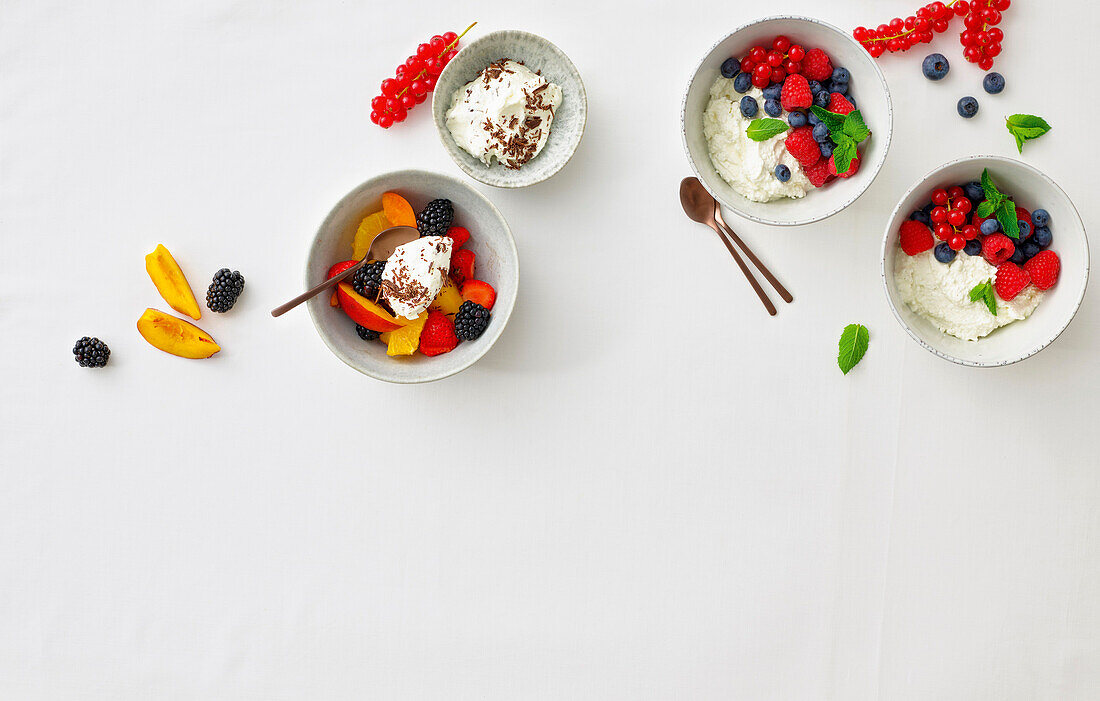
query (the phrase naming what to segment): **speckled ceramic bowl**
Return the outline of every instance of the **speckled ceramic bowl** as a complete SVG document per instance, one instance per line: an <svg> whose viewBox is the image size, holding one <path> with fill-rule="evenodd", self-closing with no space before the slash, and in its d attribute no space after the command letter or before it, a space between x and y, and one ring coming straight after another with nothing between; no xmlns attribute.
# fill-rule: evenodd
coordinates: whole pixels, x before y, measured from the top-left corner
<svg viewBox="0 0 1100 701"><path fill-rule="evenodd" d="M563 168L577 149L585 130L587 114L587 100L584 85L574 65L558 47L538 35L516 30L503 30L488 34L474 41L460 51L439 76L432 100L433 116L441 142L457 165L472 178L488 185L505 188L521 188L544 181ZM517 170L508 169L498 163L488 167L458 146L447 128L445 116L452 104L454 93L471 81L488 65L502 59L510 59L522 62L534 71L539 71L546 79L562 88L563 99L554 117L547 142L539 155Z"/></svg>
<svg viewBox="0 0 1100 701"><path fill-rule="evenodd" d="M1053 180L1029 164L998 156L972 156L950 162L932 171L912 186L896 207L886 228L882 248L882 278L888 302L894 315L909 335L922 347L940 357L958 364L973 367L994 367L1007 365L1028 358L1054 342L1073 319L1084 297L1089 273L1089 251L1083 221L1069 197ZM1043 208L1051 213L1052 247L1061 260L1061 271L1057 284L1046 292L1040 304L1028 318L1007 325L976 341L965 341L945 334L929 321L913 312L900 297L894 279L894 268L900 227L913 211L925 205L934 189L978 180L986 167L1000 190L1011 195L1016 203L1029 210Z"/></svg>
<svg viewBox="0 0 1100 701"><path fill-rule="evenodd" d="M696 68L684 96L681 115L684 146L693 170L707 189L724 205L745 218L769 225L800 225L818 221L838 213L850 205L866 190L877 175L886 158L892 135L892 109L888 86L876 62L848 33L817 19L793 16L778 16L755 20L733 31L714 45ZM769 46L777 35L784 35L807 48L819 47L831 57L834 67L843 66L851 72L851 91L872 134L871 138L860 145L861 163L859 171L850 178L831 182L799 199L784 199L766 203L751 201L734 190L717 172L710 157L703 129L703 118L712 85L720 75L720 66L727 58L744 56L755 45Z"/></svg>
<svg viewBox="0 0 1100 701"><path fill-rule="evenodd" d="M435 198L448 198L454 203L456 224L468 228L472 237L467 245L476 255L476 275L496 288L497 296L488 328L478 340L462 342L451 352L433 357L416 354L410 357L391 357L386 355L386 348L381 342L366 342L359 338L354 324L341 309L329 306L330 294L319 295L306 302L318 334L336 356L355 369L374 378L395 383L421 383L448 377L471 366L489 350L504 330L513 308L519 281L518 255L509 227L501 214L489 200L469 185L452 177L420 170L403 170L376 176L356 188L337 203L321 225L311 244L305 271L305 284L307 289L322 281L331 265L349 258L354 234L363 217L381 209L381 195L387 191L395 191L405 197L417 211Z"/></svg>

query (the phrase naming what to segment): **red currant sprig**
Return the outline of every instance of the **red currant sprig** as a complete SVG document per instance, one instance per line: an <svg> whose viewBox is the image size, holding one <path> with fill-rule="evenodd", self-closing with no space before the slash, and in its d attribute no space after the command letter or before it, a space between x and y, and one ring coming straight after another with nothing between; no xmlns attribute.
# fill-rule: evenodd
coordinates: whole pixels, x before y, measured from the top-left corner
<svg viewBox="0 0 1100 701"><path fill-rule="evenodd" d="M806 53L802 45L794 44L786 37L781 34L773 40L771 49L766 49L762 46L753 46L740 63L740 71L751 76L751 81L754 86L763 89L771 83L782 83L787 75L800 74L802 69L801 63Z"/></svg>
<svg viewBox="0 0 1100 701"><path fill-rule="evenodd" d="M977 237L979 233L978 227L968 222L972 204L961 187L954 186L946 189L942 188L934 190L931 197L934 207L929 214L936 237L946 242L955 251L961 250L969 240Z"/></svg>
<svg viewBox="0 0 1100 701"><path fill-rule="evenodd" d="M970 63L977 63L981 69L987 71L991 69L994 63L994 58L1002 52L1003 31L996 26L1002 19L1002 12L1010 6L1012 0L970 0L969 9L964 19L964 30L960 35L960 42L964 48L964 56Z"/></svg>
<svg viewBox="0 0 1100 701"><path fill-rule="evenodd" d="M460 34L452 32L433 36L428 42L418 45L415 54L407 58L405 62L397 67L394 77L383 80L380 86L380 94L372 99L370 119L375 124L385 129L406 119L408 111L425 101L429 92L433 90L439 75L456 54L459 41L476 23L476 21Z"/></svg>
<svg viewBox="0 0 1100 701"><path fill-rule="evenodd" d="M954 17L964 17L967 28L960 37L965 48L964 55L968 61L978 63L985 71L992 67L992 58L1001 52L1000 44L1003 34L1000 29L988 30L988 26L999 23L1001 12L1010 6L1012 0L951 0L945 4L938 0L922 7L904 20L898 17L873 29L860 26L853 31L853 37L858 41L876 58L888 51L892 53L907 50L919 43L930 43L935 34L946 31Z"/></svg>

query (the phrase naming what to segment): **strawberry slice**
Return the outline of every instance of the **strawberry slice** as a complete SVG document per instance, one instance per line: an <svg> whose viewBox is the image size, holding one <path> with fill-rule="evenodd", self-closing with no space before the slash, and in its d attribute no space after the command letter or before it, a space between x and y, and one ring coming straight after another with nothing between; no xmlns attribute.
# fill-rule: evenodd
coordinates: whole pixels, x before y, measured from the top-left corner
<svg viewBox="0 0 1100 701"><path fill-rule="evenodd" d="M496 293L494 288L486 282L479 280L466 280L462 285L460 291L462 298L467 301L473 301L488 310L492 309L496 299Z"/></svg>

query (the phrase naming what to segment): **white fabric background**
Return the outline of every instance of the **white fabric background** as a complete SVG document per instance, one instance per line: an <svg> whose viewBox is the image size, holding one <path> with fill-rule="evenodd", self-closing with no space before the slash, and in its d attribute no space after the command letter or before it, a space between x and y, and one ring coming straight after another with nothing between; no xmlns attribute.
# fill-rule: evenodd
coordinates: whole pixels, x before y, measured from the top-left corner
<svg viewBox="0 0 1100 701"><path fill-rule="evenodd" d="M956 65L945 85L920 77L922 50L883 60L897 108L894 144L883 172L857 205L826 222L793 230L734 222L797 298L769 319L713 234L683 218L675 193L687 169L678 132L679 98L696 61L723 32L762 13L806 12L847 28L915 10L916 2L582 2L105 2L5 1L0 6L0 324L3 328L0 499L0 699L1094 699L1100 696L1100 483L1097 467L1100 313L1094 283L1076 320L1052 347L1016 367L982 371L952 366L917 347L891 317L878 277L883 220L909 184L937 164L970 152L1015 153L1000 119L1017 110L1047 116L1055 131L1026 148L1025 159L1052 174L1095 227L1095 141L1097 92L1089 88L1097 10L1083 0L1015 3L1005 16L1004 95L985 97L952 32L935 43ZM388 386L353 373L324 348L303 309L275 321L266 312L299 290L307 242L332 203L371 174L410 166L460 174L437 143L427 106L389 133L368 124L369 98L418 41L478 19L472 38L500 27L533 30L560 44L584 74L590 99L589 130L573 162L549 183L514 193L484 189L512 224L521 256L521 293L508 330L484 360L462 375L424 387ZM202 286L219 266L240 268L249 286L233 313L201 322L226 349L210 362L177 360L147 346L133 326L145 306L164 306L145 274L142 256L163 241ZM871 328L870 353L848 378L834 364L839 330L856 320ZM108 370L78 369L69 349L82 334L102 336L114 350ZM983 110L971 123L954 116L960 95L977 94Z"/></svg>

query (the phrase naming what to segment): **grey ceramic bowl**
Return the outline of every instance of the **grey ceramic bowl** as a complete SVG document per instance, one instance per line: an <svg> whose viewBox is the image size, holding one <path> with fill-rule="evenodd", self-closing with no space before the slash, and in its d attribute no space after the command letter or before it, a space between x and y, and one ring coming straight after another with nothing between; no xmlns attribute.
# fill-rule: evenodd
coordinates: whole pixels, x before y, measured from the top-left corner
<svg viewBox="0 0 1100 701"><path fill-rule="evenodd" d="M449 198L455 206L455 223L468 229L472 235L465 247L476 253L475 274L496 288L497 296L488 328L478 340L461 342L452 352L432 357L416 354L409 357L387 357L385 345L379 342L365 342L357 336L354 322L339 308L329 306L330 294L320 294L306 304L319 335L336 356L355 369L376 379L397 383L419 383L442 379L466 369L484 355L502 333L513 309L519 281L518 254L509 228L503 216L487 198L466 183L452 177L420 170L403 170L376 176L356 188L337 203L321 225L311 244L305 271L305 284L308 289L324 280L328 270L333 264L350 258L353 237L363 217L381 209L381 195L387 191L395 191L404 196L417 211L435 198Z"/></svg>
<svg viewBox="0 0 1100 701"><path fill-rule="evenodd" d="M755 20L738 28L715 44L698 65L685 93L681 114L683 141L692 168L706 188L720 202L741 216L761 223L775 225L800 225L818 221L838 213L854 202L870 185L879 172L888 152L892 134L892 107L888 86L875 60L848 33L818 19L795 16L776 16ZM784 35L808 48L821 48L831 57L834 66L842 66L850 70L852 91L860 111L872 132L872 138L860 145L861 163L859 171L852 177L834 181L798 199L784 199L766 203L751 201L733 189L717 172L711 160L703 128L703 118L712 84L720 75L721 63L731 56L744 56L753 45L770 46L776 35Z"/></svg>
<svg viewBox="0 0 1100 701"><path fill-rule="evenodd" d="M887 225L882 246L882 279L890 308L900 324L917 343L937 356L961 365L973 367L997 367L1017 362L1033 355L1052 343L1072 321L1083 300L1089 275L1089 251L1083 221L1068 195L1050 178L1032 166L1017 160L998 156L970 156L950 162L932 171L913 185L897 205ZM900 297L894 279L894 269L901 223L915 210L929 201L932 190L978 180L987 167L1000 190L1013 196L1015 202L1030 211L1040 207L1049 210L1054 238L1051 248L1060 256L1061 270L1057 284L1046 292L1041 303L1028 318L1005 326L976 341L966 341L947 335L926 319L914 313Z"/></svg>
<svg viewBox="0 0 1100 701"><path fill-rule="evenodd" d="M433 116L441 142L457 165L469 176L488 185L505 188L521 188L544 181L562 169L576 151L585 130L587 114L587 100L584 85L575 66L558 47L538 35L516 30L504 30L490 33L474 41L460 51L439 76L432 100ZM487 65L502 59L510 59L522 62L562 88L563 99L554 117L547 142L538 156L517 170L508 169L496 162L491 166L486 166L457 145L446 126L445 116L451 105L455 91L470 83Z"/></svg>

